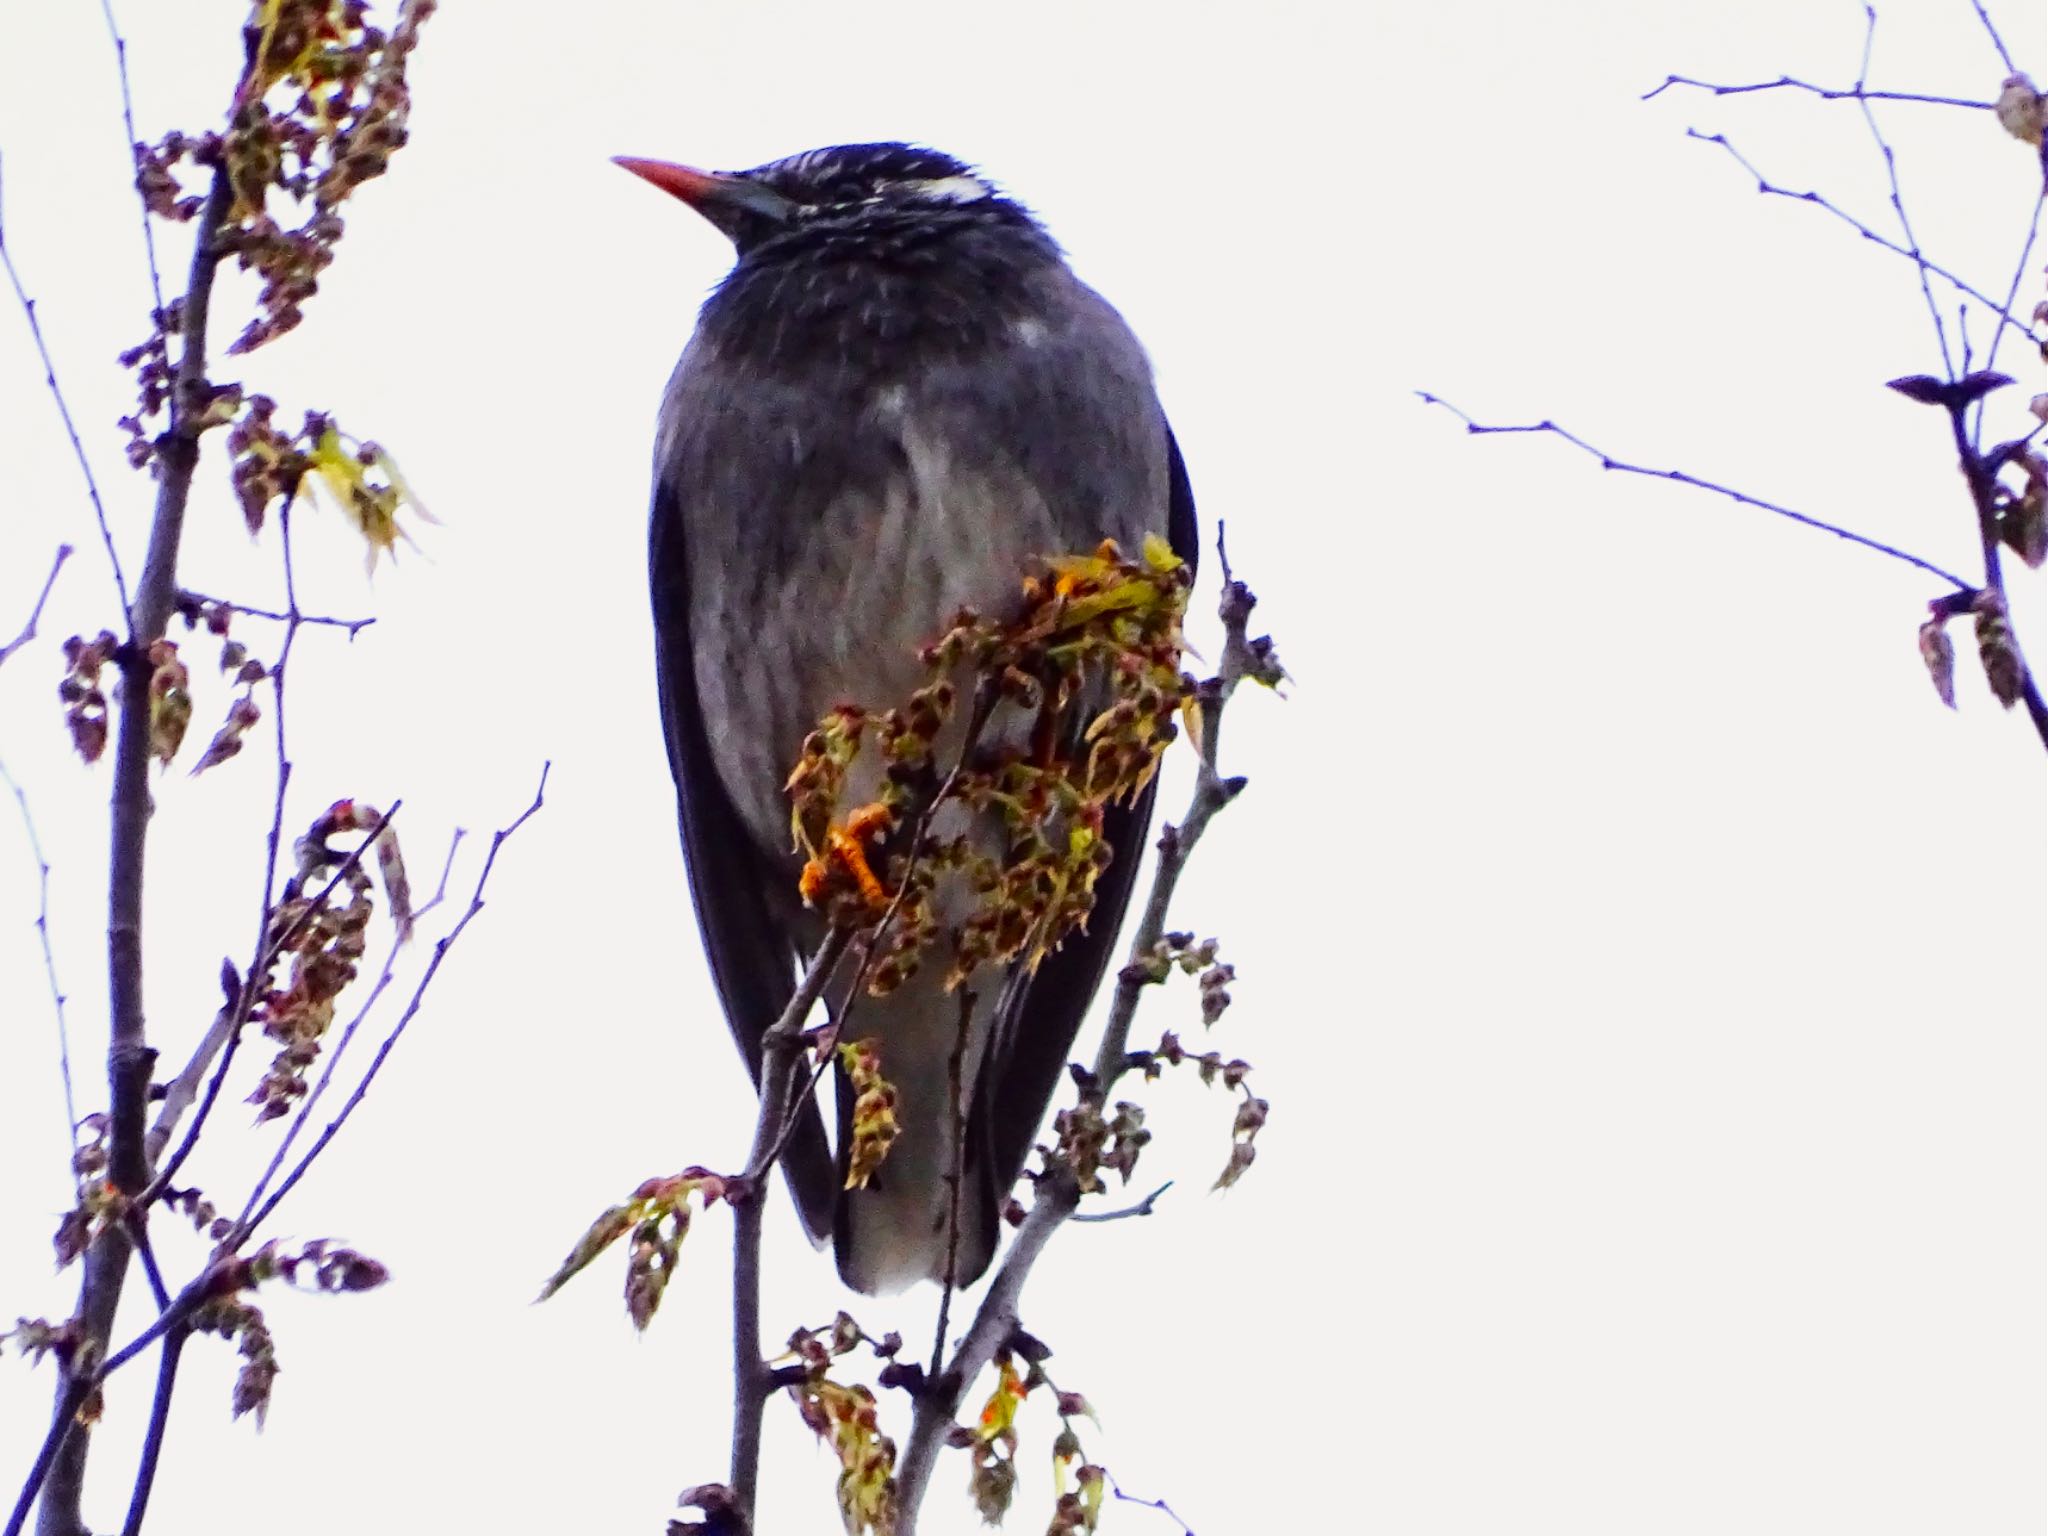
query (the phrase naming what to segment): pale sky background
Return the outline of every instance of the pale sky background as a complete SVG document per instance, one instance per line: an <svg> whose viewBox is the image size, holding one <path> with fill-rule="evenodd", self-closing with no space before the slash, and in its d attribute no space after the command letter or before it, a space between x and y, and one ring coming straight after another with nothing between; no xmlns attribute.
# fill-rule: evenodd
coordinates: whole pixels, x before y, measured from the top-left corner
<svg viewBox="0 0 2048 1536"><path fill-rule="evenodd" d="M1694 469L1970 570L1975 541L1940 418L1880 385L1940 365L1912 269L1811 208L1757 196L1739 167L1683 130L1725 130L1766 173L1888 225L1881 166L1854 107L1785 96L1636 99L1666 74L1850 82L1864 23L1848 0L1331 6L495 3L447 5L417 56L415 145L350 207L350 236L301 333L223 371L389 445L442 525L366 586L358 548L330 516L300 519L305 605L381 618L355 645L309 631L293 665L294 827L339 795L406 803L401 830L423 881L456 823L483 831L515 814L552 757L551 792L365 1110L281 1212L283 1235L343 1237L390 1264L394 1283L362 1298L264 1296L284 1365L267 1429L226 1422L232 1351L192 1346L151 1529L659 1531L679 1488L725 1475L727 1217L702 1220L654 1328L632 1335L609 1260L543 1308L530 1299L583 1224L649 1173L741 1162L752 1114L690 921L653 695L642 561L647 464L657 394L728 249L700 220L604 163L619 151L736 166L822 143L909 136L974 159L1034 208L1150 346L1207 522L1221 515L1297 685L1235 707L1227 763L1253 784L1202 852L1176 920L1222 938L1240 976L1217 1046L1250 1059L1273 1110L1257 1167L1228 1197L1201 1194L1226 1154L1229 1101L1188 1081L1158 1085L1141 1185L1181 1180L1154 1219L1069 1231L1038 1271L1026 1318L1103 1419L1086 1444L1132 1492L1168 1499L1196 1532L2040 1532L2043 1507L2048 832L2039 744L1991 701L1963 641L1957 715L1939 707L1914 651L1925 576L1725 500L1610 475L1551 439L1467 439L1417 386L1498 422L1553 416L1621 457ZM109 46L96 7L11 4L0 92L6 223L136 569L149 503L110 426L131 398L112 356L141 337L146 297ZM105 771L67 760L54 695L62 636L110 621L112 584L17 313L0 316L0 631L12 634L61 538L77 545L38 645L0 670L0 755L28 787L54 867L54 918L84 1099L100 1095ZM212 1015L218 959L248 946L270 742L238 764L160 781L150 889L149 1023L173 1064ZM66 1195L53 1031L33 933L34 872L8 803L0 806L0 1316L66 1313L76 1288L45 1246ZM1917 228L1940 259L2002 294L2032 205L2027 155L1981 114L1887 110ZM240 3L125 4L141 132L211 126L235 77ZM2005 71L1964 0L1890 5L1875 61L1881 84L1989 100ZM259 604L279 596L273 546L248 549L213 446L184 580ZM763 1533L832 1530L832 1463L780 1402L771 1408ZM770 1326L827 1322L843 1297L777 1205ZM112 1393L89 1517L118 1524L151 1375L137 1368ZM44 1425L52 1376L0 1365L0 1488L10 1499ZM226 1113L190 1171L227 1204L273 1141ZM1042 1530L1051 1411L1031 1405L1014 1531ZM973 1531L959 1457L941 1465L926 1529ZM2044 75L2041 10L1992 6L2021 64ZM2040 579L2013 566L2020 637L2048 665ZM928 1335L931 1298L858 1306L870 1328ZM1200 1033L1191 990L1154 1001L1139 1027ZM1164 1515L1120 1505L1105 1531L1173 1536ZM2041 370L2010 346L2012 420ZM204 679L189 758L227 704ZM165 1228L165 1262L186 1274L200 1250Z"/></svg>

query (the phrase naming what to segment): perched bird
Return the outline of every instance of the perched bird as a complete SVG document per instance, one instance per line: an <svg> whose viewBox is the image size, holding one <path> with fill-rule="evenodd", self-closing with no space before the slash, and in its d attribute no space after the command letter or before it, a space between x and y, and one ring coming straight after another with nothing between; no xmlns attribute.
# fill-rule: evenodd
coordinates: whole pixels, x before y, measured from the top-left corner
<svg viewBox="0 0 2048 1536"><path fill-rule="evenodd" d="M961 162L926 148L884 143L821 148L733 174L623 157L619 164L690 205L734 244L736 264L706 302L662 402L655 459L649 557L661 705L694 904L726 1016L758 1084L762 1033L784 1010L824 924L800 902L784 783L806 735L834 705L895 706L926 679L915 654L964 605L995 618L1014 611L1031 557L1092 549L1106 537L1133 551L1156 532L1192 563L1196 534L1189 484L1141 348L1116 310L1076 278L1037 219ZM1151 812L1151 790L1112 812L1105 831L1118 856L1100 881L1093 919L1027 977L979 988L958 1076L964 1103L950 1103L961 1007L933 963L887 997L860 999L854 1035L878 1039L883 1073L897 1090L898 1138L867 1189L842 1192L849 1092L839 1083L839 1166L809 1103L785 1151L785 1168L812 1240L831 1234L842 1278L873 1294L947 1277L952 1179L961 1179L952 1280L963 1286L985 1271L996 1242L999 1209L1020 1173L1115 942ZM1000 839L994 818L975 834Z"/></svg>

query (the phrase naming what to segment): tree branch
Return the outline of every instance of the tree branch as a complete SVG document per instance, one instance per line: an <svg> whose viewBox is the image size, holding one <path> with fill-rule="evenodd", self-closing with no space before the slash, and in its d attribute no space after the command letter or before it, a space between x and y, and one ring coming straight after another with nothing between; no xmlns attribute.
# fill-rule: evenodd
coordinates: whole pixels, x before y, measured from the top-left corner
<svg viewBox="0 0 2048 1536"><path fill-rule="evenodd" d="M59 981L49 929L49 888L50 866L43 849L24 789L0 762L0 782L5 782L16 800L31 854L38 869L38 903L36 925L56 1023L59 1066L67 1124L66 1141L66 1166L76 1183L76 1170L72 1167L79 1121L76 1104L68 1036L67 999Z"/></svg>
<svg viewBox="0 0 2048 1536"><path fill-rule="evenodd" d="M1884 161L1891 203L1897 216L1936 334L1947 376L1953 378L1956 372L1945 327L1929 281L1929 264L1914 233L1902 196L1894 151L1880 129L1868 99L1858 98L1858 109ZM1866 32L1856 84L1860 92L1868 80L1878 20L1876 7L1865 0ZM1994 336L2002 329L1994 326Z"/></svg>
<svg viewBox="0 0 2048 1536"><path fill-rule="evenodd" d="M1167 913L1180 876L1215 815L1244 789L1244 779L1220 777L1217 767L1224 711L1240 680L1266 671L1246 630L1256 598L1231 572L1219 524L1217 548L1224 582L1218 610L1227 637L1217 675L1199 688L1198 779L1187 811L1178 825L1164 825L1158 840L1159 861L1114 994L1095 1064L1095 1076L1105 1094L1130 1068L1128 1039L1145 984L1138 962L1151 955L1165 933ZM1077 1210L1082 1192L1070 1168L1056 1161L1036 1177L1033 1202L997 1268L965 1334L945 1368L916 1398L911 1429L898 1465L899 1536L914 1536L921 1502L959 1406L976 1379L1018 1331L1022 1292L1048 1241Z"/></svg>
<svg viewBox="0 0 2048 1536"><path fill-rule="evenodd" d="M2018 73L2016 64L2002 37L1989 16L1981 0L1971 0L1974 10L1989 36L2008 76Z"/></svg>
<svg viewBox="0 0 2048 1536"><path fill-rule="evenodd" d="M1872 244L1921 265L1925 272L1940 277L1990 311L1999 327L2010 327L2032 341L2030 329L1984 293L1947 268L1875 231L1816 191L1796 192L1771 182L1721 134L1708 134L1688 127L1686 137L1719 146L1757 180L1758 193L1810 204L1841 220Z"/></svg>
<svg viewBox="0 0 2048 1536"><path fill-rule="evenodd" d="M1781 75L1777 80L1736 84L1724 84L1673 74L1639 98L1648 101L1677 86L1697 88L1718 96L1754 93L1782 89L1803 91L1825 100L1885 100L1943 105L1986 111L1993 109L1993 102L1908 92L1873 91L1861 84L1846 89L1821 87L1793 77Z"/></svg>
<svg viewBox="0 0 2048 1536"><path fill-rule="evenodd" d="M159 1357L158 1374L141 1454L127 1514L122 1527L122 1536L139 1536L159 1464L183 1348L189 1339L189 1331L181 1324L166 1331Z"/></svg>
<svg viewBox="0 0 2048 1536"><path fill-rule="evenodd" d="M131 180L135 178L135 159L140 140L136 129L125 39L118 28L110 0L100 0L107 31L115 52L122 107L123 126L126 134ZM147 201L141 197L139 184L137 189L141 215L140 219L155 314L159 324L165 306L152 224Z"/></svg>
<svg viewBox="0 0 2048 1536"><path fill-rule="evenodd" d="M90 462L55 373L54 364L40 326L35 301L28 296L6 243L4 221L0 221L0 267L4 267L19 306L24 314L42 367L46 386L56 406L81 471L106 553L124 615L131 615L129 593L104 506Z"/></svg>
<svg viewBox="0 0 2048 1536"><path fill-rule="evenodd" d="M1945 403L1953 440L1976 517L1985 572L1984 590L1994 596L2002 611L2007 603L2001 558L1995 468L1972 444L1967 423L1968 405L1957 398ZM2021 695L2044 749L2048 749L2048 700L2044 700L2031 669L2026 662L2016 635L2008 631L2008 641L2021 675Z"/></svg>
<svg viewBox="0 0 2048 1536"><path fill-rule="evenodd" d="M182 600L208 605L249 617L298 626L317 626L343 629L352 641L360 631L378 622L374 616L353 619L324 615L307 614L274 610L228 600L186 590L180 593Z"/></svg>
<svg viewBox="0 0 2048 1536"><path fill-rule="evenodd" d="M1598 460L1604 470L1668 481L1724 496L1738 503L1763 510L1915 567L1963 591L1974 590L1975 584L1923 558L1840 526L1680 470L1661 470L1619 460L1548 419L1532 424L1502 425L1482 424L1453 403L1420 389L1416 395L1426 404L1441 407L1464 422L1469 435L1551 434Z"/></svg>
<svg viewBox="0 0 2048 1536"><path fill-rule="evenodd" d="M41 617L56 580L65 562L74 553L70 544L60 544L40 592L21 630L14 639L0 646L0 664L35 638Z"/></svg>
<svg viewBox="0 0 2048 1536"><path fill-rule="evenodd" d="M734 1197L733 1324L733 1422L728 1486L742 1518L751 1528L758 1478L763 1415L773 1382L762 1355L760 1339L760 1252L763 1218L773 1166L799 1103L794 1102L794 1067L804 1025L850 943L851 930L839 926L829 932L781 1016L763 1034L760 1102L747 1166Z"/></svg>
<svg viewBox="0 0 2048 1536"><path fill-rule="evenodd" d="M1196 1536L1191 1527L1164 1499L1149 1499L1130 1494L1123 1490L1113 1477L1108 1475L1112 1494L1119 1501L1156 1510L1166 1515L1182 1528L1182 1536Z"/></svg>
<svg viewBox="0 0 2048 1536"><path fill-rule="evenodd" d="M196 227L182 326L183 343L169 401L169 423L159 445L160 478L148 549L129 613L129 634L121 656L120 720L112 774L108 939L110 1012L110 1184L119 1192L134 1195L150 1182L144 1122L154 1054L148 1046L142 980L142 907L150 796L150 646L163 635L176 598L176 563L200 442L207 391L205 342L213 283L221 254L217 240L232 198L226 169L218 167ZM130 1243L118 1225L109 1223L95 1239L86 1256L78 1317L89 1354L105 1348L126 1272ZM39 1518L40 1536L79 1536L88 1439L79 1434L63 1440L49 1475ZM69 1368L60 1370L59 1409L70 1396Z"/></svg>

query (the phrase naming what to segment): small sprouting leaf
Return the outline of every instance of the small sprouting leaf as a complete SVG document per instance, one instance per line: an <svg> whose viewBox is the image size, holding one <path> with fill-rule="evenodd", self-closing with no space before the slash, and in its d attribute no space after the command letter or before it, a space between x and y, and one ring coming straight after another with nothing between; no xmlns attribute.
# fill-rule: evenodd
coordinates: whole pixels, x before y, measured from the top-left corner
<svg viewBox="0 0 2048 1536"><path fill-rule="evenodd" d="M1943 703L1953 710L1956 706L1954 687L1954 671L1955 657L1953 644L1946 632L1944 616L1938 614L1929 618L1919 629L1919 650L1932 682Z"/></svg>
<svg viewBox="0 0 2048 1536"><path fill-rule="evenodd" d="M2025 669L2013 636L2002 598L1995 592L1987 590L1979 593L1974 605L1974 624L1980 659L1993 694L2005 708L2011 708L2022 696L2025 679Z"/></svg>
<svg viewBox="0 0 2048 1536"><path fill-rule="evenodd" d="M637 1329L644 1329L652 1320L677 1261L680 1245L690 1226L692 1196L706 1205L727 1196L727 1180L709 1170L693 1166L674 1176L646 1179L627 1201L606 1211L585 1231L554 1274L545 1283L537 1300L545 1301L613 1244L632 1233L625 1292L628 1314Z"/></svg>
<svg viewBox="0 0 2048 1536"><path fill-rule="evenodd" d="M2011 386L2016 382L2011 376L1992 370L1977 370L1964 376L1954 384L1952 397L1956 403L1965 407L1999 389Z"/></svg>
<svg viewBox="0 0 2048 1536"><path fill-rule="evenodd" d="M353 522L368 545L365 568L373 572L379 555L389 551L395 560L398 541L414 542L399 522L399 513L408 510L423 522L436 522L412 493L389 455L372 443L351 444L331 423L325 424L307 456L308 467Z"/></svg>
<svg viewBox="0 0 2048 1536"><path fill-rule="evenodd" d="M242 748L244 735L260 718L260 710L253 699L245 693L231 704L226 721L216 733L191 772L195 776L237 755Z"/></svg>
<svg viewBox="0 0 2048 1536"><path fill-rule="evenodd" d="M2018 494L2006 493L2003 487L1999 488L2004 497L1999 513L2000 537L2030 569L2039 569L2048 558L2048 463L2040 455L2030 452L2022 455L2019 461L2027 478L2027 486Z"/></svg>
<svg viewBox="0 0 2048 1536"><path fill-rule="evenodd" d="M191 720L192 710L188 670L179 657L175 642L159 639L150 645L149 654L152 671L149 683L150 724L149 733L150 752L162 763L168 764L176 754Z"/></svg>
<svg viewBox="0 0 2048 1536"><path fill-rule="evenodd" d="M414 912L409 883L395 829L387 822L377 835L375 844L380 877L385 888L391 916L396 927L400 944L408 941L412 935Z"/></svg>
<svg viewBox="0 0 2048 1536"><path fill-rule="evenodd" d="M1948 386L1945 381L1930 375L1921 374L1900 377L1887 381L1886 387L1918 403L1933 405L1944 403L1948 396Z"/></svg>
<svg viewBox="0 0 2048 1536"><path fill-rule="evenodd" d="M838 1045L838 1057L854 1095L844 1188L849 1190L866 1188L872 1175L886 1157L898 1131L895 1110L897 1096L894 1087L882 1076L879 1041L870 1038Z"/></svg>
<svg viewBox="0 0 2048 1536"><path fill-rule="evenodd" d="M609 1209L589 1226L554 1273L545 1282L537 1300L544 1301L556 1294L567 1281L585 1268L615 1242L633 1228L636 1206L630 1202Z"/></svg>

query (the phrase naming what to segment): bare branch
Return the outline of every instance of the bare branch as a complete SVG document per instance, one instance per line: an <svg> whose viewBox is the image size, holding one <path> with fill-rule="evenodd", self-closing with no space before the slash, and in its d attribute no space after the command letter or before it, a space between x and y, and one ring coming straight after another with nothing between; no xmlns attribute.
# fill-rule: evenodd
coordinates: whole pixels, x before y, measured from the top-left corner
<svg viewBox="0 0 2048 1536"><path fill-rule="evenodd" d="M67 1169L71 1167L79 1121L69 1049L66 997L59 981L49 929L49 879L51 871L23 787L0 762L0 780L5 782L16 800L32 856L38 869L38 903L36 923L56 1023L59 1066L67 1125L65 1158Z"/></svg>
<svg viewBox="0 0 2048 1536"><path fill-rule="evenodd" d="M1182 1528L1182 1536L1195 1536L1193 1530L1181 1516L1162 1499L1147 1499L1130 1494L1123 1490L1113 1477L1106 1472L1112 1494L1118 1501L1153 1509L1165 1514Z"/></svg>
<svg viewBox="0 0 2048 1536"><path fill-rule="evenodd" d="M1736 84L1723 84L1675 74L1641 96L1642 101L1653 99L1672 87L1692 87L1720 96L1754 93L1782 89L1802 91L1826 100L1883 100L1942 105L1985 111L1993 109L1993 102L1909 92L1871 90L1862 84L1846 89L1825 88L1793 77L1781 75L1777 80Z"/></svg>
<svg viewBox="0 0 2048 1536"><path fill-rule="evenodd" d="M2044 205L2048 205L2048 186L2037 194L2029 216L2027 233L2009 285L2004 307L2007 313L2011 312L2017 300L2020 287L2025 279L2039 235ZM1995 370L2000 348L2005 336L2005 327L1995 325L1984 367L1988 370ZM1984 403L1980 399L1972 431L1972 444L1980 442Z"/></svg>
<svg viewBox="0 0 2048 1536"><path fill-rule="evenodd" d="M190 1335L183 1325L167 1330L159 1358L158 1374L138 1468L132 1490L130 1503L122 1528L122 1536L139 1536L159 1464L182 1351Z"/></svg>
<svg viewBox="0 0 2048 1536"><path fill-rule="evenodd" d="M944 1175L948 1190L947 1237L946 1254L928 1375L935 1379L942 1369L952 1301L956 1287L963 1170L965 1165L965 1121L963 1099L964 1058L978 995L963 987L959 993L955 1040L948 1057L948 1137L950 1148L950 1171Z"/></svg>
<svg viewBox="0 0 2048 1536"><path fill-rule="evenodd" d="M1894 152L1880 129L1868 100L1859 98L1858 107L1884 162L1891 202L1899 221L1937 337L1945 371L1951 379L1956 373L1948 337L1929 279L1929 265L1915 235L1903 201ZM1865 0L1866 32L1857 83L1859 90L1867 84L1878 19L1876 7Z"/></svg>
<svg viewBox="0 0 2048 1536"><path fill-rule="evenodd" d="M69 544L60 544L40 592L21 630L15 638L0 647L0 664L35 638L39 622L56 579L64 564L74 551Z"/></svg>
<svg viewBox="0 0 2048 1536"><path fill-rule="evenodd" d="M1987 12L1981 0L1970 0L1998 55L2008 76L2019 73L2013 57Z"/></svg>
<svg viewBox="0 0 2048 1536"><path fill-rule="evenodd" d="M1470 435L1551 434L1600 461L1602 469L1676 483L1717 494L1842 539L1917 568L1961 590L1975 591L1975 584L1923 558L1841 526L1677 469L1661 470L1619 460L1548 419L1533 424L1497 425L1482 424L1450 402L1425 391L1415 391L1423 402L1443 408L1463 421Z"/></svg>
<svg viewBox="0 0 2048 1536"><path fill-rule="evenodd" d="M2031 330L1997 302L1947 268L1875 231L1816 191L1796 192L1772 183L1721 134L1708 134L1689 127L1686 137L1719 146L1756 179L1758 193L1810 204L1823 210L1847 224L1866 240L1892 253L1922 265L1925 271L1939 277L1984 306L2002 327L2011 327L2029 340L2033 339Z"/></svg>
<svg viewBox="0 0 2048 1536"><path fill-rule="evenodd" d="M1106 1223L1136 1217L1146 1217L1152 1214L1159 1199L1173 1187L1174 1180L1168 1180L1133 1205L1106 1212L1078 1212L1069 1219L1077 1223Z"/></svg>
<svg viewBox="0 0 2048 1536"><path fill-rule="evenodd" d="M352 641L361 630L376 624L374 616L353 619L274 610L204 595L188 590L181 592L181 599L195 603L210 605L249 617L294 625L330 627L344 630Z"/></svg>
<svg viewBox="0 0 2048 1536"><path fill-rule="evenodd" d="M111 569L124 615L131 613L129 593L104 506L91 464L55 373L54 363L41 329L35 301L27 293L6 244L4 221L0 221L0 259L27 323L44 372L45 384L54 402L80 468Z"/></svg>
<svg viewBox="0 0 2048 1536"><path fill-rule="evenodd" d="M117 24L110 0L100 0L107 31L115 52L122 107L122 114L132 178L135 170L135 158L141 143L136 127L127 58L127 46ZM162 316L165 306L152 222L147 201L141 197L139 183L137 187L142 229L155 316Z"/></svg>
<svg viewBox="0 0 2048 1536"><path fill-rule="evenodd" d="M152 1294L160 1312L169 1309L171 1299L160 1268L147 1234L146 1217L139 1206L131 1206L126 1214L125 1221L130 1239L134 1244Z"/></svg>

